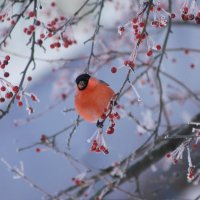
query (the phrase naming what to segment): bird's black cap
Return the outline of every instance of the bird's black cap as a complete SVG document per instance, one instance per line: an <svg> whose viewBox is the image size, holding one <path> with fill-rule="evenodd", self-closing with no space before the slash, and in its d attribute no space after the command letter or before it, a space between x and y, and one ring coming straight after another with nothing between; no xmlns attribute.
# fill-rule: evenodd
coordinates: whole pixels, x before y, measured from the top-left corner
<svg viewBox="0 0 200 200"><path fill-rule="evenodd" d="M76 82L77 86L80 81L84 81L84 82L88 83L90 76L89 74L83 74L79 75L76 79Z"/></svg>

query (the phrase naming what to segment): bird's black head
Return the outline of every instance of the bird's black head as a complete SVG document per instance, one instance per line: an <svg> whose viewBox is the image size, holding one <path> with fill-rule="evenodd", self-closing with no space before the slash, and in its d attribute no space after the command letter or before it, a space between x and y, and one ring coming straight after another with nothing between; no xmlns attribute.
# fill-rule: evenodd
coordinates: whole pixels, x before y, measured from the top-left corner
<svg viewBox="0 0 200 200"><path fill-rule="evenodd" d="M89 79L90 79L90 75L88 74L83 74L79 75L76 79L76 83L79 90L83 90L87 87Z"/></svg>

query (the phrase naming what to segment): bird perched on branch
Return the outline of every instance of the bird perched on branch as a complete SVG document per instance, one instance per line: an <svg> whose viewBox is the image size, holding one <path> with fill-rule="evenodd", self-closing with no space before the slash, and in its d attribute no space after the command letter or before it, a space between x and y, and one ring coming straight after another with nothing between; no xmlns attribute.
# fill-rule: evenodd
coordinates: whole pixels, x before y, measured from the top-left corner
<svg viewBox="0 0 200 200"><path fill-rule="evenodd" d="M114 91L110 88L108 84L101 80L99 80L94 77L92 77L88 74L80 74L76 79L77 89L75 95L75 106L76 110L81 117L87 121L93 123L97 122L104 112L104 111L108 106L111 100L115 95Z"/></svg>

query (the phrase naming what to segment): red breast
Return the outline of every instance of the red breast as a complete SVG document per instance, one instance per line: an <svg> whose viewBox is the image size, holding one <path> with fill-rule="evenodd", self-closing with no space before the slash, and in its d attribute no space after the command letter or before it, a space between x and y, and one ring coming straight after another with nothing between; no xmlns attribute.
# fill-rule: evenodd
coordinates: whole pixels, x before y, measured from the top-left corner
<svg viewBox="0 0 200 200"><path fill-rule="evenodd" d="M108 105L111 99L115 94L113 90L104 82L96 79L94 77L90 77L86 88L82 90L81 90L77 88L77 90L75 96L75 107L80 116L87 121L91 122L95 122L100 118L103 113L105 108L107 108Z"/></svg>

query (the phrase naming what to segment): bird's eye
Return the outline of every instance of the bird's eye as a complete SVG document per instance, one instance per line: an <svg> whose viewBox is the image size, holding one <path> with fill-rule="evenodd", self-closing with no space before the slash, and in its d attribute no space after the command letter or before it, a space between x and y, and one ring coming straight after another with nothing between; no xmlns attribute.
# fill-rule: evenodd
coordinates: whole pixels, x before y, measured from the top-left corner
<svg viewBox="0 0 200 200"><path fill-rule="evenodd" d="M86 86L86 82L84 81L80 81L78 84L78 88L81 90L85 88Z"/></svg>

